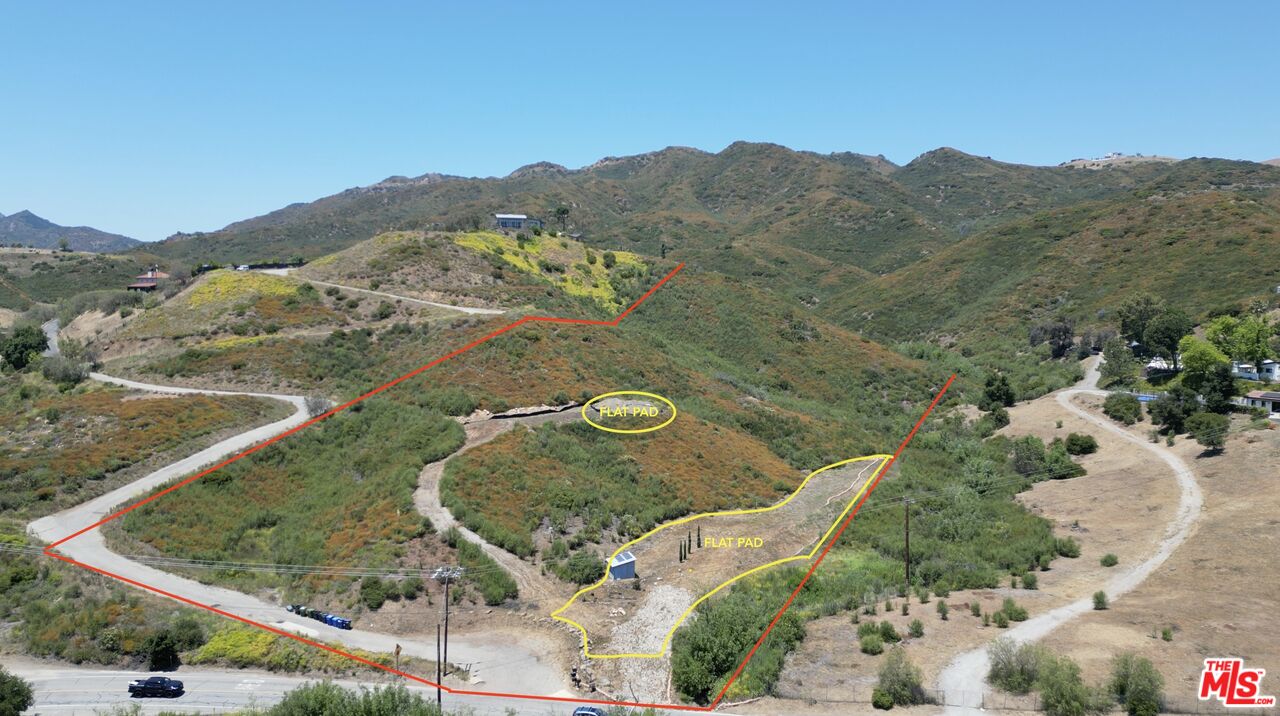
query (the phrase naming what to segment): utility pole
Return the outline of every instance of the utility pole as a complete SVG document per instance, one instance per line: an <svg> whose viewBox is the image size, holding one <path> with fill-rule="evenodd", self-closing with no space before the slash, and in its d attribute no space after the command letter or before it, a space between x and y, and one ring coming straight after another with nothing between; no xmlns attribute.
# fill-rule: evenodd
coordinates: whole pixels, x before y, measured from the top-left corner
<svg viewBox="0 0 1280 716"><path fill-rule="evenodd" d="M441 686L443 678L442 674L441 655L441 631L440 624L437 622L437 656L436 679L437 701L438 713L443 713L442 706L442 697Z"/></svg>
<svg viewBox="0 0 1280 716"><path fill-rule="evenodd" d="M908 498L904 498L904 531L905 553L905 593L909 600L910 590L910 568L911 562L910 553L909 530L909 524L910 504L912 504L912 500Z"/></svg>
<svg viewBox="0 0 1280 716"><path fill-rule="evenodd" d="M444 583L444 631L443 654L444 663L447 664L448 658L448 634L450 603L449 588L452 581L461 577L465 570L461 567L440 567L433 574L433 578ZM447 666L442 668L447 672Z"/></svg>

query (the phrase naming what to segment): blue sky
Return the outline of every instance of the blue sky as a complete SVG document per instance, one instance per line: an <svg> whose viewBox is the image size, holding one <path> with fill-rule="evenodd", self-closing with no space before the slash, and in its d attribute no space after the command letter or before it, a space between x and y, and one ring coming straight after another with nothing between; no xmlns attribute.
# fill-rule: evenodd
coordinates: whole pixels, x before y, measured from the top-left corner
<svg viewBox="0 0 1280 716"><path fill-rule="evenodd" d="M331 3L301 3L11 3L0 13L5 27L0 59L0 213L26 208L61 224L86 224L152 241L176 231L203 230L397 174L503 175L524 164L545 159L575 168L605 157L685 144L716 152L735 140L769 141L804 150L881 153L899 164L940 145L1014 162L1047 164L1114 151L1263 160L1280 155L1280 53L1274 52L1280 5L1275 3L946 3L473 2Z"/></svg>

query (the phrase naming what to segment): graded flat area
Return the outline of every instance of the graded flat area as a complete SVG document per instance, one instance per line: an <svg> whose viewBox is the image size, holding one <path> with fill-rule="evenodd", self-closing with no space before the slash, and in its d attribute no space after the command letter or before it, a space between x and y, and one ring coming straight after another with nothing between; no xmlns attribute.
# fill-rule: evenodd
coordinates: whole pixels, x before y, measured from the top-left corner
<svg viewBox="0 0 1280 716"><path fill-rule="evenodd" d="M612 579L608 571L600 581L579 591L551 616L574 627L582 633L584 655L591 658L662 658L676 629L700 603L744 576L775 566L811 560L886 465L889 455L875 455L837 462L812 472L793 493L773 506L753 509L721 511L696 515L669 522L616 549L608 563L627 553L635 558L636 579Z"/></svg>

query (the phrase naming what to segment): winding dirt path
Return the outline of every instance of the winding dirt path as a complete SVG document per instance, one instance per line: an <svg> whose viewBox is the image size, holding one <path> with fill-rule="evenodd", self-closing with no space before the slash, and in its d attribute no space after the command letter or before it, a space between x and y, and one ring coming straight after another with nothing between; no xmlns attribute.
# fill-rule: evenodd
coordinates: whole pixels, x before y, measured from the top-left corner
<svg viewBox="0 0 1280 716"><path fill-rule="evenodd" d="M400 301L446 309L474 315L500 315L507 312L503 309L494 309L453 305L393 294L371 289L360 288L328 282L294 274L291 269L264 269L259 272L273 275L286 276L309 282L314 285L337 288L342 290L367 294Z"/></svg>
<svg viewBox="0 0 1280 716"><path fill-rule="evenodd" d="M462 448L448 456L425 466L419 476L418 487L414 494L414 503L420 513L429 518L438 533L455 527L464 539L476 545L508 571L516 581L522 597L536 599L563 599L564 584L543 575L538 567L499 547L488 542L456 520L451 513L440 501L439 487L446 463L453 458L490 441L519 425L531 427L549 422L566 423L581 419L581 413L570 406L564 408L549 408L547 412L529 415L462 420L466 438Z"/></svg>
<svg viewBox="0 0 1280 716"><path fill-rule="evenodd" d="M242 619L334 643L375 652L393 653L398 645L408 654L433 661L436 647L434 635L385 634L361 630L341 630L309 619L304 626L290 621L282 607L237 591L208 585L134 561L107 548L100 529L91 529L56 547L57 552L137 585L146 585L163 596L191 603L206 604ZM295 406L295 413L288 418L238 434L94 499L29 523L28 532L47 543L52 543L98 522L116 507L134 500L157 487L185 476L304 423L308 417L303 396L198 389L148 384L91 372L92 379L147 392L186 394L243 395L281 400ZM450 636L450 662L472 665L472 684L486 683L490 690L518 693L568 695L562 671L555 665L555 657L545 649L519 643L510 633L490 636Z"/></svg>
<svg viewBox="0 0 1280 716"><path fill-rule="evenodd" d="M1062 408L1083 419L1126 440L1137 448L1148 451L1168 464L1180 488L1179 506L1154 554L1115 575L1099 586L1112 601L1133 590L1166 561L1190 534L1202 511L1203 497L1192 468L1174 452L1080 407L1073 402L1074 397L1085 395L1106 396L1107 392L1097 389L1099 358L1090 365L1083 380L1075 386L1056 392L1055 399ZM959 655L945 668L936 681L937 688L944 693L947 714L976 714L981 712L987 687L985 681L990 665L988 644ZM1019 643L1037 641L1067 622L1094 609L1090 595L1036 616L1004 632L1001 636Z"/></svg>

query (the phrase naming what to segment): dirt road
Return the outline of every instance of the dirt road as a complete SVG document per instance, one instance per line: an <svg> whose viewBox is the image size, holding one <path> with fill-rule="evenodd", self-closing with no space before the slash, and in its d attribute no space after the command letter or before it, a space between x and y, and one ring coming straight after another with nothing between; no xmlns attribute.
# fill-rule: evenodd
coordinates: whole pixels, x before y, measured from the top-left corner
<svg viewBox="0 0 1280 716"><path fill-rule="evenodd" d="M99 529L87 531L57 548L62 554L134 582L147 585L169 597L209 605L242 618L335 643L376 652L393 652L398 643L407 654L426 659L435 659L435 635L384 634L357 630L342 630L309 620L304 628L286 620L287 614L282 607L236 591L207 585L141 564L108 549ZM153 385L92 373L91 378L138 390L166 393L199 393L221 395L250 395L287 401L297 409L289 418L242 433L162 468L134 482L82 504L32 522L27 531L49 544L99 521L114 508L138 498L154 488L184 476L305 422L307 414L302 396L243 393ZM457 664L472 664L472 684L484 683L487 690L535 694L567 693L563 675L548 656L513 642L509 635L500 634L489 637L450 637L450 660Z"/></svg>
<svg viewBox="0 0 1280 716"><path fill-rule="evenodd" d="M538 414L507 417L488 417L464 422L465 440L463 447L451 455L429 464L421 471L414 497L415 505L420 513L429 518L436 530L442 533L455 526L464 539L476 545L508 571L516 581L522 597L538 600L563 600L564 584L543 576L538 567L485 540L476 533L459 523L440 501L439 485L446 463L451 459L473 448L486 443L519 425L531 427L548 422L563 423L581 419L581 413L571 406L565 410L556 409Z"/></svg>
<svg viewBox="0 0 1280 716"><path fill-rule="evenodd" d="M1074 397L1085 395L1106 396L1106 391L1097 390L1099 357L1091 363L1083 380L1075 386L1055 393L1055 399L1062 408L1091 423L1118 436L1138 449L1149 451L1169 466L1180 488L1178 509L1153 554L1118 573L1098 586L1113 601L1134 589L1163 563L1186 540L1202 511L1203 499L1194 471L1177 454L1158 443L1154 443L1111 421L1088 412L1073 402ZM945 694L947 714L978 713L982 708L986 690L985 678L990 665L988 647L984 645L956 657L937 678L936 687ZM1063 624L1093 609L1091 594L1032 618L1004 632L1001 636L1019 642L1031 642L1042 638Z"/></svg>
<svg viewBox="0 0 1280 716"><path fill-rule="evenodd" d="M283 276L291 276L318 286L337 288L346 291L355 292L422 305L437 307L474 315L500 315L507 312L502 309L495 309L461 306L430 301L392 294L376 290L347 286L299 276L293 276L291 269L262 269L261 273Z"/></svg>

